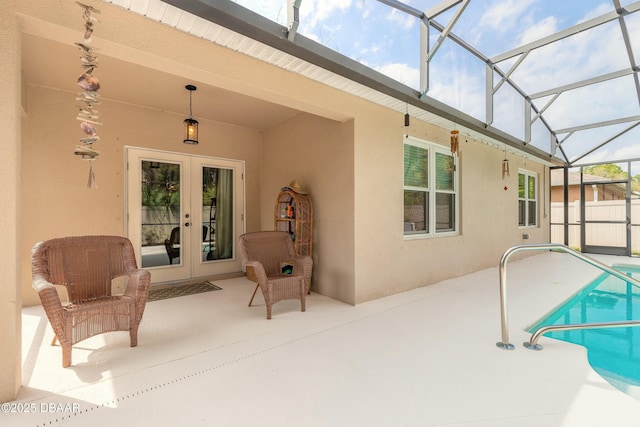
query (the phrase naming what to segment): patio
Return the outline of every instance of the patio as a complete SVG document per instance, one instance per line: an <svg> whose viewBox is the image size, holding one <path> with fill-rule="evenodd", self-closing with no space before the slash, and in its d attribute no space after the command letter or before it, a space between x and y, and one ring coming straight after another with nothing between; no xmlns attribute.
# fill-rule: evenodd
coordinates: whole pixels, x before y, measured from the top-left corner
<svg viewBox="0 0 640 427"><path fill-rule="evenodd" d="M307 300L307 313L300 313L298 301L284 301L274 305L273 319L267 322L261 296L256 298L255 307L246 307L254 284L243 277L214 282L223 290L148 303L139 332L139 347L129 348L127 333L102 334L74 346L72 367L61 369L61 349L49 345L53 334L40 306L23 308L23 387L16 403L35 410L35 414L0 413L0 422L9 425L114 425L124 422L130 425L305 426L638 426L639 401L610 386L589 367L583 348L543 338L544 352L527 351L520 344L531 336L522 330L598 275L599 271L565 254L548 252L508 263L510 334L516 351L502 351L494 345L500 338L497 267L404 293L353 306L312 293ZM637 258L597 256L605 264L628 263L640 264Z"/></svg>

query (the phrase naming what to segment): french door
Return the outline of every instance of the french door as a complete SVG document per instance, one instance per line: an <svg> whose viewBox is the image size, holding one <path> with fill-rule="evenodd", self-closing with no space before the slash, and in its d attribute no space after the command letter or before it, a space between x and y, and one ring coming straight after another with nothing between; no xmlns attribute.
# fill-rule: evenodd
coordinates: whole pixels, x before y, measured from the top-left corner
<svg viewBox="0 0 640 427"><path fill-rule="evenodd" d="M127 147L127 232L136 252L138 263L141 267L151 270L152 283L179 281L242 271L236 251L237 237L244 232L244 162L238 161Z"/></svg>

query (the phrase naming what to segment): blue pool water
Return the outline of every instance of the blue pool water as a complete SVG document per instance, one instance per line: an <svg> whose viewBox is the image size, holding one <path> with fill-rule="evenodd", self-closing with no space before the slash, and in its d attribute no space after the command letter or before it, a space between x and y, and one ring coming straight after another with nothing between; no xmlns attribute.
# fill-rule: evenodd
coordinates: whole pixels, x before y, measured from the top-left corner
<svg viewBox="0 0 640 427"><path fill-rule="evenodd" d="M596 279L568 301L529 330L532 332L542 326L630 320L640 320L640 288L606 273ZM631 327L576 330L548 332L545 336L581 345L587 348L590 365L603 377L635 386L640 386L640 326ZM640 267L615 266L616 269L640 281Z"/></svg>

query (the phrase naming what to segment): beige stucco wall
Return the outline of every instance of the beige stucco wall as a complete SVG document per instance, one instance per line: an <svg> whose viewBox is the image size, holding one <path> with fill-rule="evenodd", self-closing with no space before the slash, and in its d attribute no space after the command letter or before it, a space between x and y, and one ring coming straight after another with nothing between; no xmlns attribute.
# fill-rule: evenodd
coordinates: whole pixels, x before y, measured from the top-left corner
<svg viewBox="0 0 640 427"><path fill-rule="evenodd" d="M273 229L274 203L280 189L295 179L308 191L313 204L314 212L313 245L314 271L312 289L323 294L355 305L354 251L353 142L353 121L338 122L307 114L301 114L264 132L262 172L262 229L267 230ZM336 97L345 96L335 93Z"/></svg>
<svg viewBox="0 0 640 427"><path fill-rule="evenodd" d="M279 189L296 177L312 194L316 216L314 231L314 260L317 267L313 288L326 295L354 304L435 283L453 277L497 265L504 250L516 244L548 241L548 192L541 188L539 195L539 227L523 228L518 226L518 168L539 174L539 185L548 181L542 178L549 171L540 163L509 153L511 176L502 180L503 151L492 146L467 138L462 139L459 156L460 184L460 236L411 240L405 239L403 232L403 141L406 134L445 146L449 145L449 131L413 119L410 128L404 128L402 115L363 100L345 99L343 94L327 90L324 97L337 105L346 105L356 118L342 124L312 116L299 116L264 133L263 148L262 229L272 229L273 203ZM351 146L346 142L354 139Z"/></svg>
<svg viewBox="0 0 640 427"><path fill-rule="evenodd" d="M431 284L480 269L497 265L503 252L514 244L549 241L548 218L542 217L548 193L539 193L539 211L540 227L523 229L518 227L517 171L519 167L539 174L541 184L544 167L536 162L511 155L511 176L502 181L501 166L505 154L494 147L472 140L460 142L460 235L455 237L432 238L406 241L403 234L403 134L408 131L403 125L402 115L385 110L373 105L366 105L356 114L355 125L355 273L356 289L355 302L359 303L391 294ZM448 146L450 131L411 119L408 135ZM523 233L529 234L529 240L523 240Z"/></svg>
<svg viewBox="0 0 640 427"><path fill-rule="evenodd" d="M17 3L4 1L0 10L0 57L3 65L0 74L0 155L1 162L0 173L2 201L3 207L0 211L0 233L3 243L0 247L0 271L2 271L2 282L0 286L0 334L2 341L0 348L0 402L12 400L17 396L21 381L21 299L19 287L20 279L19 254L21 245L20 194L21 183L20 174L20 126L22 91L20 68L20 34L18 25L14 12Z"/></svg>

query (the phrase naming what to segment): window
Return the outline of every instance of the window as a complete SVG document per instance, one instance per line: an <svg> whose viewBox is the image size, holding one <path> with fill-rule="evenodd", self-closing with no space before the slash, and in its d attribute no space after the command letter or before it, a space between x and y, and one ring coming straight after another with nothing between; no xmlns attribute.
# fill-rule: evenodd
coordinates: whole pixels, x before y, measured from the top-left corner
<svg viewBox="0 0 640 427"><path fill-rule="evenodd" d="M537 218L537 175L531 172L520 170L518 176L518 209L519 227L533 227L538 225Z"/></svg>
<svg viewBox="0 0 640 427"><path fill-rule="evenodd" d="M411 137L406 137L404 147L404 235L409 236L429 236L458 234L458 208L457 175L455 159L445 147L419 140Z"/></svg>

